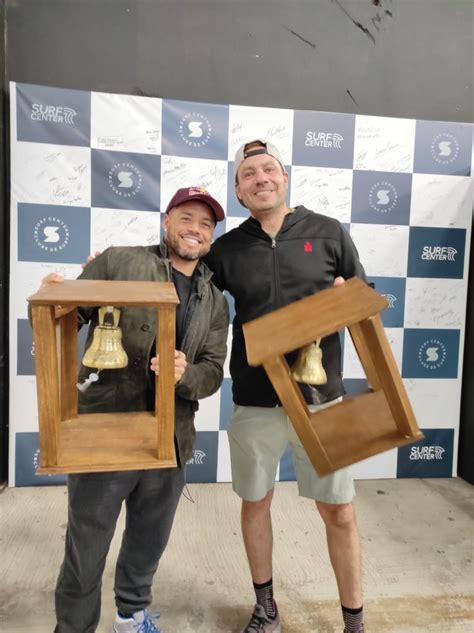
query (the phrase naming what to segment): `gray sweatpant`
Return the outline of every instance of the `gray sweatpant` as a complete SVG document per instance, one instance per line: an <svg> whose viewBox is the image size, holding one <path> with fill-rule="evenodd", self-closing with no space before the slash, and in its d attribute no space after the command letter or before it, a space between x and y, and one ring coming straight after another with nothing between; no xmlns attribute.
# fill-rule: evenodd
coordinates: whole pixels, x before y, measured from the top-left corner
<svg viewBox="0 0 474 633"><path fill-rule="evenodd" d="M148 607L151 601L151 584L162 554L167 544L177 506L184 484L184 470L180 468L68 475L68 523L65 548L65 556L58 578L55 596L57 623L54 633L94 633L100 617L102 576L106 559L123 501L126 503L126 525L116 566L115 579L115 599L117 607L121 612L132 613Z"/></svg>

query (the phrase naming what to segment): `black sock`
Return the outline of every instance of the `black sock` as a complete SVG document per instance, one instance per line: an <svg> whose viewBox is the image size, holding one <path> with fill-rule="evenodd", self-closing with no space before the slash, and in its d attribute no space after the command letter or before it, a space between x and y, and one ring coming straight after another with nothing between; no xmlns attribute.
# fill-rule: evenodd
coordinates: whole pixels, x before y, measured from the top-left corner
<svg viewBox="0 0 474 633"><path fill-rule="evenodd" d="M263 607L268 618L275 619L277 613L277 609L276 604L273 598L273 585L272 578L266 582L261 584L253 583L254 588L256 596L257 603Z"/></svg>
<svg viewBox="0 0 474 633"><path fill-rule="evenodd" d="M133 614L126 614L119 610L117 612L119 616L120 617L124 619L129 619L133 617Z"/></svg>
<svg viewBox="0 0 474 633"><path fill-rule="evenodd" d="M363 614L363 607L356 609L348 608L341 605L344 623L344 633L364 633Z"/></svg>

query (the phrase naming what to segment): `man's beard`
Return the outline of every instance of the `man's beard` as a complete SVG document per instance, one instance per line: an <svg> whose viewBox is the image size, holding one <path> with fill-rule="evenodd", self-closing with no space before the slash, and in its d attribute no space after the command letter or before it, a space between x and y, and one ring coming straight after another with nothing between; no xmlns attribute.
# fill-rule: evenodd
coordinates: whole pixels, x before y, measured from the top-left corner
<svg viewBox="0 0 474 633"><path fill-rule="evenodd" d="M166 244L170 253L172 253L176 255L182 259L188 261L194 261L200 259L206 255L207 255L210 249L210 246L203 246L198 252L194 251L189 251L187 250L179 244L179 240L168 234L164 234L164 241Z"/></svg>

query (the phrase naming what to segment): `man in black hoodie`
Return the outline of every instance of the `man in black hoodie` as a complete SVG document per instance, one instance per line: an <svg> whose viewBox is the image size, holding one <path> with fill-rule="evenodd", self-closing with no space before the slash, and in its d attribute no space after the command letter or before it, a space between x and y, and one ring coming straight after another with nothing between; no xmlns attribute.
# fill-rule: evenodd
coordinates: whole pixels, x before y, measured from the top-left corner
<svg viewBox="0 0 474 633"><path fill-rule="evenodd" d="M345 633L363 633L360 541L352 501L354 494L353 480L347 468L325 477L319 477L310 462L263 368L250 367L247 360L242 324L326 288L344 283L345 279L357 276L366 279L353 241L338 221L313 212L302 206L289 208L286 203L288 177L278 148L259 138L241 146L235 157L235 190L240 203L249 209L251 217L215 242L206 261L214 273L213 282L222 290L226 290L234 296L236 314L233 324L233 338L230 368L233 384L234 412L228 429L234 490L242 499L242 530L256 597L255 609L248 624L241 633L279 633L281 629L278 611L273 595L271 503L278 464L288 443L292 446L300 496L313 499L325 524L330 558L336 576L343 615ZM339 336L335 334L322 339L323 362L328 380L322 387L301 386L306 401L316 409L339 402L344 392L341 374ZM290 365L296 356L288 355Z"/></svg>

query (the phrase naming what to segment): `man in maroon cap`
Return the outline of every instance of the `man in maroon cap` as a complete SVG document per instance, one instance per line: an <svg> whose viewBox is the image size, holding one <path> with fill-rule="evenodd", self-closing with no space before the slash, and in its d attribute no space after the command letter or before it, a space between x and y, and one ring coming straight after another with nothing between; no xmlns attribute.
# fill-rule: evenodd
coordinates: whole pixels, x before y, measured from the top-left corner
<svg viewBox="0 0 474 633"><path fill-rule="evenodd" d="M159 633L154 617L147 610L151 602L151 586L159 561L168 541L177 505L185 482L184 467L191 455L195 438L194 413L198 407L197 400L209 396L218 390L222 382L228 329L228 311L226 299L211 281L211 272L200 259L209 252L216 223L224 219L224 212L220 204L202 187L180 188L171 199L163 219L163 244L145 247L111 247L90 261L79 278L94 279L174 282L180 301L176 316L175 389L175 441L179 467L153 470L75 474L68 476L68 523L64 561L58 579L55 596L57 621L55 633L94 633L99 622L101 598L101 580L109 547L123 502L127 509L126 525L115 573L115 597L117 613L112 629L113 633ZM122 342L130 361L125 369L102 370L96 382L87 381L91 369L81 365L79 376L79 409L80 413L152 410L154 402L155 373L159 373L159 358L154 357L156 324L156 311L144 308L123 308L121 315ZM80 323L90 323L86 347L90 344L97 319L97 309L81 308ZM43 283L61 282L62 278L54 273L44 278Z"/></svg>

